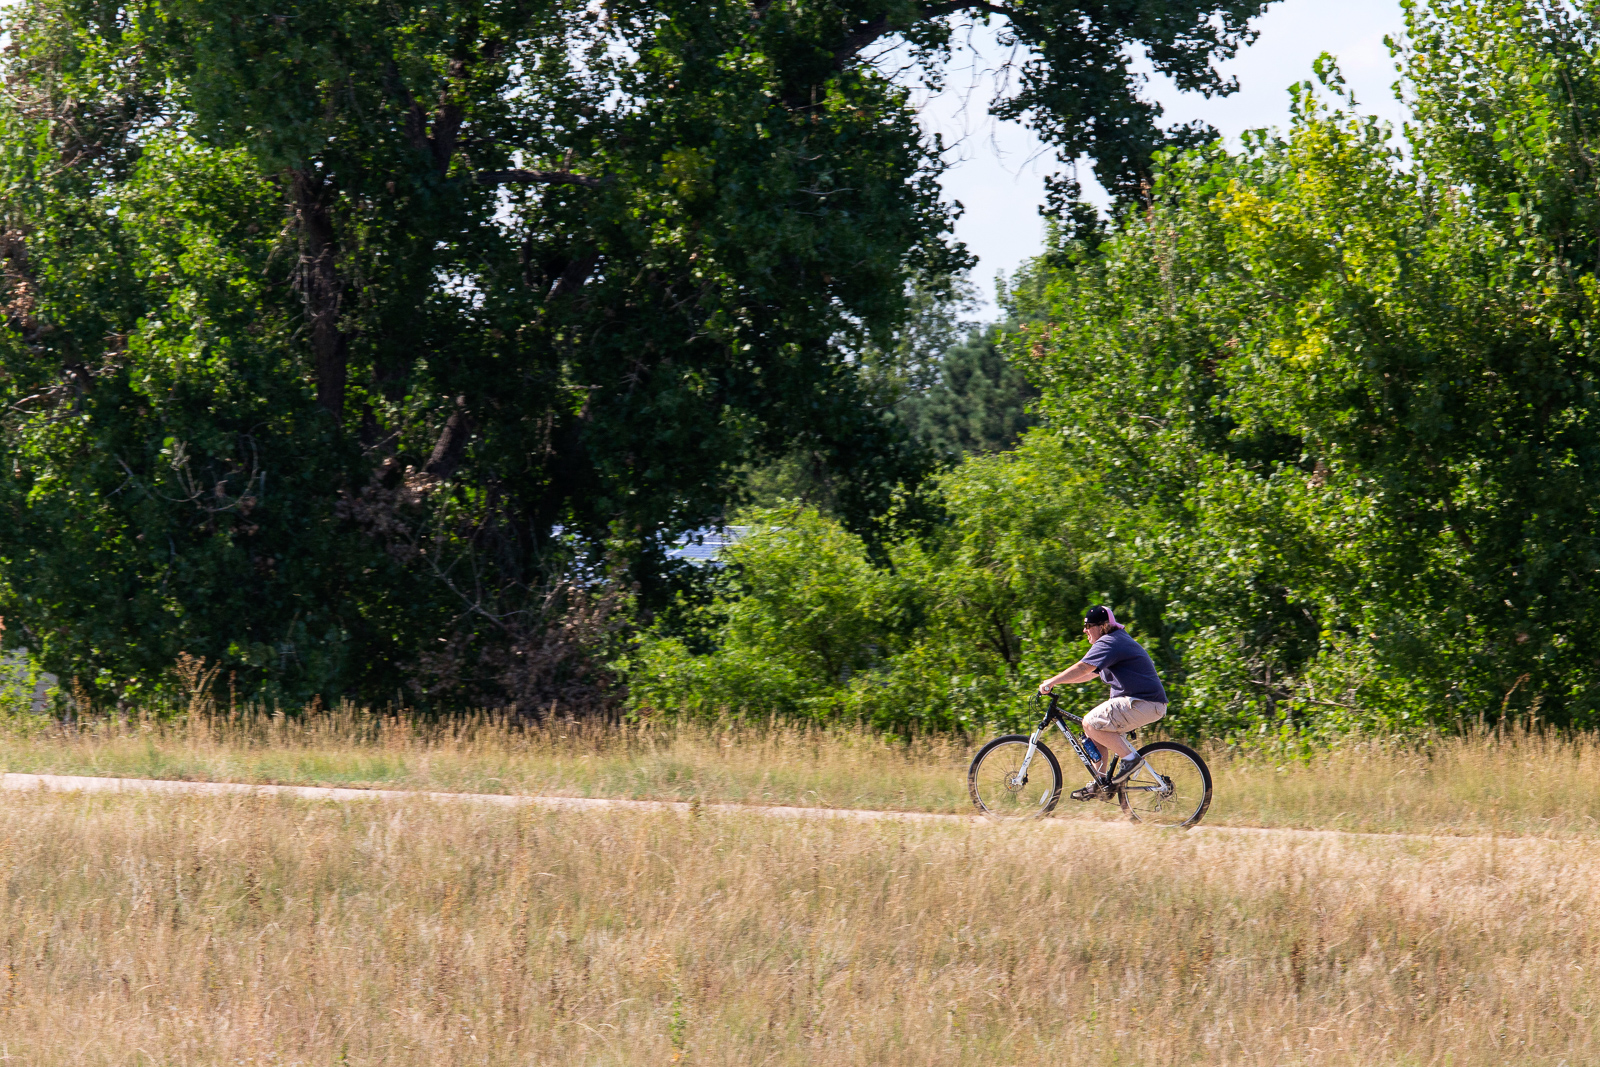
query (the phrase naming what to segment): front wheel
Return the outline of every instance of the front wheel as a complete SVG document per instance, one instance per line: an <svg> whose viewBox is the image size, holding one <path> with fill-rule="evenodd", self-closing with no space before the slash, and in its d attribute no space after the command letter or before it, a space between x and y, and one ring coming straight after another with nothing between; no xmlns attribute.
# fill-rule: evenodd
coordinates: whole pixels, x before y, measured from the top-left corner
<svg viewBox="0 0 1600 1067"><path fill-rule="evenodd" d="M1054 754L1042 742L1037 745L1034 757L1024 776L1023 767L1030 738L1022 735L1008 735L989 742L975 755L969 770L969 792L977 809L988 818L1001 821L1043 817L1052 811L1059 799L1063 782L1060 766Z"/></svg>
<svg viewBox="0 0 1600 1067"><path fill-rule="evenodd" d="M1212 780L1208 767L1200 756L1187 746L1176 742L1164 741L1150 744L1139 750L1145 761L1129 779L1117 787L1118 799L1122 808L1134 821L1169 827L1186 828L1196 825L1208 809L1212 793Z"/></svg>

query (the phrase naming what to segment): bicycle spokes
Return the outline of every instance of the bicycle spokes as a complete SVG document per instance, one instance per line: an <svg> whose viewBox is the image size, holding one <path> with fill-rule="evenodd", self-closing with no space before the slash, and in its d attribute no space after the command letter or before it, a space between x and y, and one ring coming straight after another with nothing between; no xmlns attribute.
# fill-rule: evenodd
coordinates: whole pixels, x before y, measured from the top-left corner
<svg viewBox="0 0 1600 1067"><path fill-rule="evenodd" d="M1199 820L1209 805L1211 790L1210 773L1199 756L1185 746L1171 742L1160 742L1144 749L1144 762L1119 787L1119 799L1124 810L1137 821L1169 826L1190 826Z"/></svg>
<svg viewBox="0 0 1600 1067"><path fill-rule="evenodd" d="M981 812L993 819L1036 818L1052 810L1061 792L1061 774L1058 762L1047 747L1028 737L1014 735L993 740L978 753L969 770L969 791L975 804Z"/></svg>

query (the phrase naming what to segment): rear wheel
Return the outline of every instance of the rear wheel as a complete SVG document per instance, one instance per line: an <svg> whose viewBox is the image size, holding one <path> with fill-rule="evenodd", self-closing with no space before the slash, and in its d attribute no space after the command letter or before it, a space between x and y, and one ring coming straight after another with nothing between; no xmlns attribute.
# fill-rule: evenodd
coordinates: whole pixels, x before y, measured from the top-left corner
<svg viewBox="0 0 1600 1067"><path fill-rule="evenodd" d="M1197 824L1208 809L1212 792L1212 779L1208 768L1202 758L1190 748L1177 742L1162 741L1150 744L1139 750L1145 761L1116 791L1122 808L1134 821L1176 828L1187 828Z"/></svg>
<svg viewBox="0 0 1600 1067"><path fill-rule="evenodd" d="M1029 737L1021 735L1009 735L992 740L977 753L969 769L969 792L977 809L991 820L1002 821L1042 817L1052 812L1061 795L1062 773L1056 757L1042 742L1038 744L1026 777L1022 777L1022 766L1028 750Z"/></svg>

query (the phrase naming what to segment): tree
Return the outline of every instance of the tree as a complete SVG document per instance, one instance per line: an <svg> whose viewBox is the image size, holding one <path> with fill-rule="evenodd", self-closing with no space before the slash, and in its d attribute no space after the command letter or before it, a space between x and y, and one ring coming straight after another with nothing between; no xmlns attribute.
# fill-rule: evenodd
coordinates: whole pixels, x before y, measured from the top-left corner
<svg viewBox="0 0 1600 1067"><path fill-rule="evenodd" d="M1265 723L1454 723L1513 714L1591 725L1599 712L1592 679L1600 658L1593 592L1600 567L1595 321L1595 175L1590 147L1600 106L1595 7L1483 1L1407 6L1411 45L1400 53L1415 117L1407 162L1385 128L1300 86L1294 127L1284 136L1256 135L1237 156L1216 147L1166 160L1147 209L1126 214L1100 254L1049 269L1028 310L1038 319L1013 347L1042 380L1045 411L1069 442L1079 468L1099 471L1116 504L1105 530L1132 547L1136 583L1162 603L1182 659L1185 715L1223 729ZM1331 94L1343 94L1337 71L1325 56L1318 71Z"/></svg>
<svg viewBox="0 0 1600 1067"><path fill-rule="evenodd" d="M942 457L957 459L968 453L994 452L1015 446L1022 432L1035 421L1028 408L1038 394L1001 347L1004 328L996 324L985 328L974 328L963 342L949 346L935 365L936 377L927 388L906 398L899 407L914 437Z"/></svg>
<svg viewBox="0 0 1600 1067"><path fill-rule="evenodd" d="M430 4L303 0L269 11L233 0L151 0L113 6L34 0L15 9L4 134L6 454L14 473L2 510L7 607L51 669L131 697L185 650L228 665L243 690L301 700L314 693L520 704L605 700L590 650L624 596L661 597L670 537L719 514L742 461L783 453L803 430L853 472L895 455L895 431L868 402L847 352L894 331L915 281L954 277L965 264L937 195L937 146L922 141L902 88L871 64L871 49L902 41L935 72L957 15L999 17L1033 54L1009 113L1029 115L1066 153L1091 152L1112 184L1126 189L1161 135L1128 70L1127 49L1140 45L1183 85L1225 90L1208 64L1244 40L1256 4L1149 1L1087 12L1072 4L615 2L460 0Z"/></svg>

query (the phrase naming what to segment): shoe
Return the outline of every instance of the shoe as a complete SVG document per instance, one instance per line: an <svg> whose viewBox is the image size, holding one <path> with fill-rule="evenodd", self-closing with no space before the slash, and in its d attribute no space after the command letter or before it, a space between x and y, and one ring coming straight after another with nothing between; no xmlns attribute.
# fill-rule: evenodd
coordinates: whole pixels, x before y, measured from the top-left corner
<svg viewBox="0 0 1600 1067"><path fill-rule="evenodd" d="M1099 798L1099 784L1091 781L1081 788L1072 792L1070 798L1077 801L1087 801Z"/></svg>
<svg viewBox="0 0 1600 1067"><path fill-rule="evenodd" d="M1123 761L1113 779L1114 783L1121 783L1126 781L1144 765L1143 759L1136 755L1131 762Z"/></svg>

